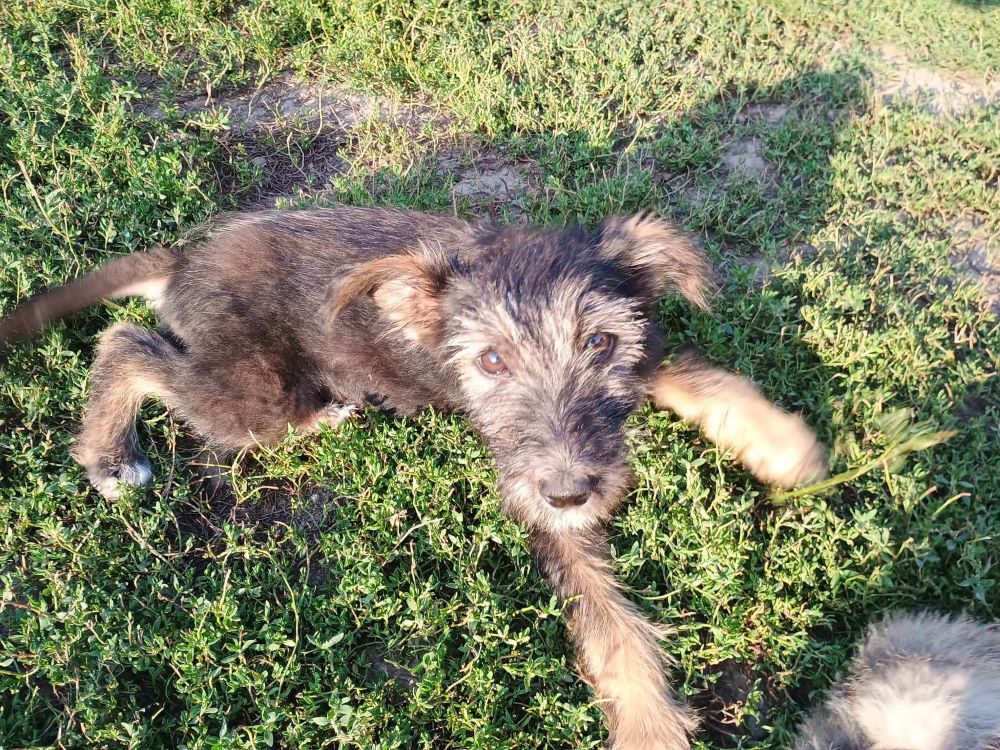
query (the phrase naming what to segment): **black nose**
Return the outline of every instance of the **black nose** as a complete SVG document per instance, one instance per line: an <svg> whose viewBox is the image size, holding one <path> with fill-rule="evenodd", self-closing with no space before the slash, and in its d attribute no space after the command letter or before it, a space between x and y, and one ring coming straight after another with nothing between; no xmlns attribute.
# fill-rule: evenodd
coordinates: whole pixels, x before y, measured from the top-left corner
<svg viewBox="0 0 1000 750"><path fill-rule="evenodd" d="M577 477L566 473L561 473L542 480L539 484L539 491L554 508L562 508L584 505L598 484L598 477L591 475L586 475Z"/></svg>

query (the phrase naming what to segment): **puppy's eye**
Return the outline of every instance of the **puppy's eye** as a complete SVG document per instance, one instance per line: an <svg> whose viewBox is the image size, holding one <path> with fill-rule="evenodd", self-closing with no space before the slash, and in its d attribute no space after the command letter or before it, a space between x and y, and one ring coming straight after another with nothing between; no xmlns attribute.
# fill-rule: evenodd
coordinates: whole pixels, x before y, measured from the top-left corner
<svg viewBox="0 0 1000 750"><path fill-rule="evenodd" d="M592 355L595 359L602 360L606 360L612 352L617 339L614 335L603 333L594 333L587 338L584 345L584 349Z"/></svg>
<svg viewBox="0 0 1000 750"><path fill-rule="evenodd" d="M509 370L505 362L498 352L490 350L481 355L477 361L478 366L487 374L493 376L500 376L509 374Z"/></svg>

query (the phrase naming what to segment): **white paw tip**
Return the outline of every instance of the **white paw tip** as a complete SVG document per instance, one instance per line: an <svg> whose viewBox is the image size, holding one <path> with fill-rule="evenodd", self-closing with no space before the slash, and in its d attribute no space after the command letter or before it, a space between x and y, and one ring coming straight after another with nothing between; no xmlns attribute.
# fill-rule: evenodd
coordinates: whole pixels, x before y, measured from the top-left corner
<svg viewBox="0 0 1000 750"><path fill-rule="evenodd" d="M93 484L98 493L107 500L117 500L122 496L118 486L118 480L112 477L94 482Z"/></svg>
<svg viewBox="0 0 1000 750"><path fill-rule="evenodd" d="M357 412L357 405L342 405L331 404L324 408L325 419L332 424L339 424L353 417Z"/></svg>
<svg viewBox="0 0 1000 750"><path fill-rule="evenodd" d="M145 461L140 461L133 464L124 464L119 467L118 474L118 481L124 484L137 487L147 483L153 478L152 469L149 463Z"/></svg>

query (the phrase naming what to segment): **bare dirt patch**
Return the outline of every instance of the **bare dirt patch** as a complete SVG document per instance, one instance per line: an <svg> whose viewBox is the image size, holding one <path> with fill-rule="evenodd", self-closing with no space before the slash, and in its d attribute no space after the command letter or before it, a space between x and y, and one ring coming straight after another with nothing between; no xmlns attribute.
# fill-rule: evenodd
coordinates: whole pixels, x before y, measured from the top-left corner
<svg viewBox="0 0 1000 750"><path fill-rule="evenodd" d="M152 84L143 90L144 96L134 107L136 112L155 118L162 118L173 112L186 116L194 117L206 114L227 116L231 128L251 128L279 123L292 118L308 121L327 119L331 125L349 128L376 110L380 105L379 100L340 87L301 82L288 74L282 74L263 87L241 90L218 96L207 95L170 102L163 99L161 91Z"/></svg>
<svg viewBox="0 0 1000 750"><path fill-rule="evenodd" d="M358 136L364 130L374 130L386 138L407 144L413 158L403 171L411 174L429 163L435 179L451 187L456 210L460 202L473 214L494 218L501 216L518 218L524 215L526 198L538 190L539 170L533 160L512 159L470 138L456 139L448 134L451 119L445 112L419 103L405 103L367 95L341 87L302 82L285 73L265 86L212 97L196 97L168 103L152 84L145 88L145 97L135 105L135 111L153 118L176 116L189 120L193 126L216 127L221 117L225 125L219 136L224 155L216 166L219 183L241 208L272 206L277 198L304 197L321 201L329 199L333 180L361 164L371 175L370 189L376 198L381 189L390 187L395 178L382 170L395 165L400 153L390 152L390 163L381 163L368 142Z"/></svg>
<svg viewBox="0 0 1000 750"><path fill-rule="evenodd" d="M462 173L459 180L453 187L453 193L457 196L465 196L475 198L514 198L523 194L527 189L528 185L526 180L511 166L501 164L485 170L479 165Z"/></svg>
<svg viewBox="0 0 1000 750"><path fill-rule="evenodd" d="M239 500L228 483L224 481L203 488L187 511L187 520L200 541L211 542L224 538L223 525L228 523L244 528L262 539L275 534L282 536L293 530L304 535L313 542L332 520L332 516L345 499L334 495L323 487L315 486L297 491L291 488L267 488L252 500Z"/></svg>
<svg viewBox="0 0 1000 750"><path fill-rule="evenodd" d="M777 170L765 157L763 143L758 137L744 137L730 142L723 148L720 158L723 169L723 179L728 182L738 178L758 183L767 197L774 197L778 193Z"/></svg>
<svg viewBox="0 0 1000 750"><path fill-rule="evenodd" d="M218 163L216 169L218 180L224 191L235 196L241 207L271 206L275 198L288 196L306 189L321 189L330 185L333 178L345 172L349 165L343 156L349 134L336 128L326 128L317 132L301 129L284 129L277 127L262 127L252 130L228 131L219 139L226 158ZM246 185L250 179L250 187L237 194L237 186Z"/></svg>
<svg viewBox="0 0 1000 750"><path fill-rule="evenodd" d="M807 261L817 254L817 248L807 243L800 242L793 245L782 245L775 254L769 255L759 252L752 255L739 257L731 256L724 262L724 271L732 268L749 269L752 273L751 282L755 288L762 288L776 271L792 263Z"/></svg>
<svg viewBox="0 0 1000 750"><path fill-rule="evenodd" d="M768 733L765 727L769 710L779 702L777 692L768 674L762 670L758 664L730 659L708 669L708 674L716 677L712 684L693 698L692 703L702 712L704 729L715 742L725 747L735 746L746 740L757 741L765 738ZM746 715L745 707L756 694L757 709L753 714Z"/></svg>
<svg viewBox="0 0 1000 750"><path fill-rule="evenodd" d="M727 145L722 152L721 161L730 174L738 174L757 181L768 183L772 180L774 173L774 167L764 158L762 142L756 138L745 138L733 142Z"/></svg>
<svg viewBox="0 0 1000 750"><path fill-rule="evenodd" d="M238 188L253 185L235 198L243 209L305 192L319 193L328 188L333 178L345 172L355 155L352 137L360 127L375 120L399 133L402 139L425 140L427 132L445 131L451 120L443 111L420 103L409 103L368 95L339 86L300 81L289 74L283 74L264 86L217 95L169 101L152 82L143 89L144 97L134 105L135 112L155 119L179 117L191 126L218 129L224 156L217 165L218 179L225 193L235 194Z"/></svg>
<svg viewBox="0 0 1000 750"><path fill-rule="evenodd" d="M394 662L383 645L377 643L366 649L365 654L370 665L366 678L368 682L376 683L391 680L404 689L410 691L415 690L419 681L413 671Z"/></svg>
<svg viewBox="0 0 1000 750"><path fill-rule="evenodd" d="M711 199L712 191L709 189L703 189L696 184L693 180L689 180L671 189L673 193L680 198L690 203L693 208L700 209Z"/></svg>
<svg viewBox="0 0 1000 750"><path fill-rule="evenodd" d="M265 486L252 498L239 498L229 480L218 466L201 465L199 469L200 476L194 485L196 490L178 515L179 528L189 540L183 558L196 570L202 570L211 558L224 553L228 536L224 526L238 527L258 544L266 544L270 539L284 545L292 534L298 534L313 550L323 533L335 524L338 508L353 500L335 494L322 486L314 485L297 488L274 482L272 486ZM330 571L320 555L307 554L302 561L310 586L321 586L330 579ZM209 461L205 451L197 461Z"/></svg>
<svg viewBox="0 0 1000 750"><path fill-rule="evenodd" d="M761 103L748 105L742 109L737 116L737 120L742 123L759 122L764 122L770 124L777 124L789 116L791 109L790 105Z"/></svg>
<svg viewBox="0 0 1000 750"><path fill-rule="evenodd" d="M993 313L1000 316L1000 254L988 250L985 244L978 244L968 249L965 254L964 263L965 269L983 288Z"/></svg>
<svg viewBox="0 0 1000 750"><path fill-rule="evenodd" d="M980 287L992 313L1000 318L1000 243L996 235L989 235L984 228L967 223L959 223L953 235L953 250L952 259L958 272Z"/></svg>
<svg viewBox="0 0 1000 750"><path fill-rule="evenodd" d="M453 179L452 194L456 205L459 199L466 199L473 213L490 217L495 217L504 212L516 218L523 216L526 209L526 200L537 191L540 175L537 165L529 160L513 160L501 155L467 143L464 148L456 146L448 153L443 154L438 158L437 171L446 179Z"/></svg>
<svg viewBox="0 0 1000 750"><path fill-rule="evenodd" d="M971 73L963 72L954 72L924 67L911 63L900 49L891 45L879 45L872 50L885 62L886 72L876 77L877 91L883 101L889 102L902 98L915 98L923 100L930 111L937 113L959 114L973 108L1000 102L1000 80L990 81Z"/></svg>

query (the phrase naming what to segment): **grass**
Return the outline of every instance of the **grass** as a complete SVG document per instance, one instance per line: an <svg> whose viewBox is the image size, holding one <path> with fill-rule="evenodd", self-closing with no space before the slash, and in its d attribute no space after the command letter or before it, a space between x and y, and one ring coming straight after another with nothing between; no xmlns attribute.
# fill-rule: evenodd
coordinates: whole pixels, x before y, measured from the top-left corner
<svg viewBox="0 0 1000 750"><path fill-rule="evenodd" d="M275 170L300 176L282 205L329 201L453 210L452 186L468 169L488 162L515 165L529 176L521 201L456 200L459 212L559 224L655 206L700 234L726 280L714 314L695 313L668 299L659 311L673 342L695 343L717 361L743 371L785 407L802 411L834 450L833 471L848 478L825 492L776 498L681 421L646 410L632 424L637 487L613 529L617 569L646 614L673 627L674 683L705 712L702 746L785 746L803 711L833 679L866 623L888 609L930 607L1000 617L995 550L1000 523L999 318L958 256L977 243L995 254L1000 223L1000 111L995 103L943 114L917 91L884 101L888 44L938 76L995 77L1000 56L1000 8L989 1L588 3L212 1L12 0L0 12L0 310L115 255L177 238L209 215L256 198ZM113 503L98 498L68 455L97 334L113 320L153 321L138 301L96 307L7 352L0 386L0 747L598 748L604 736L598 709L572 671L558 606L533 568L522 531L501 515L488 455L462 419L430 413L410 422L367 412L360 423L307 440L294 437L233 469L234 497L212 502L193 490L193 441L160 405L143 409L143 432L157 471L153 485ZM227 118L169 105L267 83L283 71L356 90L383 103L347 132L290 120L249 136ZM335 150L340 165L324 184L309 183L310 161ZM767 166L748 176L732 164L747 148ZM155 96L169 111L155 118L146 106ZM927 434L955 433L936 446Z"/></svg>

